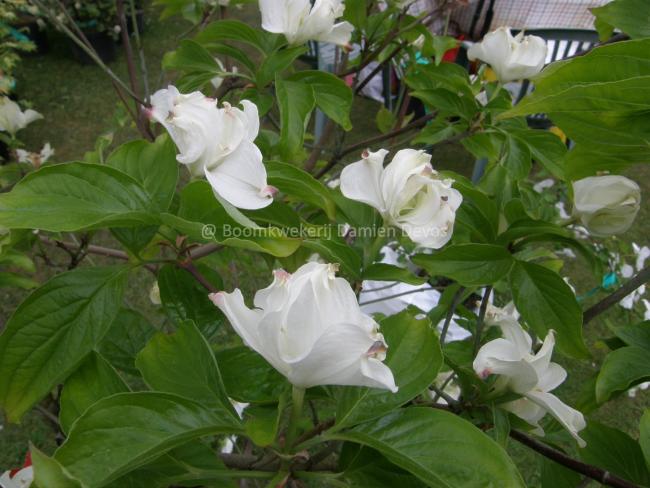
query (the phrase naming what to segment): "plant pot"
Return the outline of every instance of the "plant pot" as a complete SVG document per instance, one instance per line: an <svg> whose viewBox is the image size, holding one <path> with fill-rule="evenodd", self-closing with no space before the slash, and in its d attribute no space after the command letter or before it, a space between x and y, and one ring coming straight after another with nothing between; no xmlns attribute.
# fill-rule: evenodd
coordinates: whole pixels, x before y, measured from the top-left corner
<svg viewBox="0 0 650 488"><path fill-rule="evenodd" d="M84 34L99 56L105 63L111 62L116 59L116 43L113 37L104 32L86 32ZM94 64L94 62L90 56L76 44L71 41L72 45L72 49L75 59L82 64Z"/></svg>
<svg viewBox="0 0 650 488"><path fill-rule="evenodd" d="M35 51L21 53L22 56L27 56L37 54L43 54L49 52L49 42L47 32L39 26L35 17L25 15L19 17L16 21L12 23L12 27L28 38L35 46Z"/></svg>

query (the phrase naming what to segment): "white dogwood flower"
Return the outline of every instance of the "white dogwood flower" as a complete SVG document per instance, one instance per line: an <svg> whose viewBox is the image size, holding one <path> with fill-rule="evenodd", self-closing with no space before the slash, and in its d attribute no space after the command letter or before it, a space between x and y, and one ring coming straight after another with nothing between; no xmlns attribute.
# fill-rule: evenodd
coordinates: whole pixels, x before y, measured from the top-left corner
<svg viewBox="0 0 650 488"><path fill-rule="evenodd" d="M163 125L169 133L180 151L176 159L182 164L186 165L194 176L204 175L217 194L236 207L246 209L259 209L271 204L276 190L267 184L267 174L262 159L262 154L254 142L259 132L259 119L257 105L245 99L241 103L243 110L224 103L222 108L218 108L216 100L207 97L198 91L183 95L172 85L155 93L152 97L151 117Z"/></svg>
<svg viewBox="0 0 650 488"><path fill-rule="evenodd" d="M331 43L343 46L349 44L354 27L348 21L336 22L344 13L345 7L343 0L316 0L312 7L310 0L260 0L259 4L262 17L262 28L270 33L284 34L290 45L299 45L311 40Z"/></svg>
<svg viewBox="0 0 650 488"><path fill-rule="evenodd" d="M462 195L452 187L452 180L440 178L430 164L431 156L423 151L405 149L398 152L390 163L384 169L383 164L388 151L384 150L373 152L365 151L362 156L362 160L345 167L341 175L341 191L345 197L368 204L378 210L388 224L394 225L406 232L410 239L421 247L438 249L445 245L452 237L456 211L462 202Z"/></svg>
<svg viewBox="0 0 650 488"><path fill-rule="evenodd" d="M18 131L24 128L35 120L42 119L42 115L34 110L30 109L22 111L19 105L8 97L4 96L0 98L0 132L4 131L8 133L12 136L15 136Z"/></svg>
<svg viewBox="0 0 650 488"><path fill-rule="evenodd" d="M544 66L547 53L547 44L542 38L535 36L524 36L523 31L513 37L509 27L500 27L484 36L482 41L471 46L468 51L468 59L472 61L478 59L490 65L500 82L505 83L512 81L531 78L540 72Z"/></svg>
<svg viewBox="0 0 650 488"><path fill-rule="evenodd" d="M573 182L574 198L574 214L589 231L594 236L609 236L622 233L629 229L634 221L640 209L641 197L641 192L637 183L623 176L618 175L590 176Z"/></svg>
<svg viewBox="0 0 650 488"><path fill-rule="evenodd" d="M321 385L349 385L374 387L397 391L392 372L384 363L387 346L376 322L369 316L362 313L350 284L344 279L335 276L336 265L311 262L302 266L293 275L281 270L274 272L274 280L270 286L257 292L254 299L255 308L248 309L239 288L231 293L221 292L209 295L214 304L221 309L246 344L260 354L295 386L305 388Z"/></svg>
<svg viewBox="0 0 650 488"><path fill-rule="evenodd" d="M494 374L499 376L494 386L495 390L508 390L523 396L522 398L502 404L501 407L511 412L535 427L535 431L541 436L545 433L538 423L548 411L576 440L580 446L584 447L585 443L577 433L587 426L582 413L568 406L550 392L566 380L567 372L559 365L551 361L555 340L553 331L549 331L541 347L536 354L532 352L532 340L519 324L511 306L510 310L498 311L486 314L486 318L501 328L503 338L492 340L481 347L473 363L474 370L482 379Z"/></svg>

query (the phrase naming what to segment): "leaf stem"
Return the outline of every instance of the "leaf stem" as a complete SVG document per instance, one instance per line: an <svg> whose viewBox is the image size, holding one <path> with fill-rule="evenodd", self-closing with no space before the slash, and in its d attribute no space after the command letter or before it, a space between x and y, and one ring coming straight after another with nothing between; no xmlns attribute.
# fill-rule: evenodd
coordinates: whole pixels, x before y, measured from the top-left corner
<svg viewBox="0 0 650 488"><path fill-rule="evenodd" d="M290 452L291 449L296 439L297 430L303 407L305 394L305 389L293 385L292 392L292 406L285 442L285 452Z"/></svg>

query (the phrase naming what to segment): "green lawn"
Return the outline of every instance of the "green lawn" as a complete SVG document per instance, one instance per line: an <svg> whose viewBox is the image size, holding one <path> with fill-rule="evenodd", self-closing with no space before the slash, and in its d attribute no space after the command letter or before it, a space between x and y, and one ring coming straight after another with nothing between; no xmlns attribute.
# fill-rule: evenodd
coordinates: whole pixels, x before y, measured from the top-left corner
<svg viewBox="0 0 650 488"><path fill-rule="evenodd" d="M113 88L104 73L94 66L82 66L72 59L66 39L54 36L49 54L25 58L18 72L18 90L20 97L31 102L34 108L44 115L45 119L33 124L20 134L30 150L37 150L48 140L56 150L55 161L69 161L82 158L85 152L93 149L97 136L113 128L118 106ZM559 391L560 396L569 401L575 401L586 380L596 372L606 350L600 339L607 335L606 322L620 325L643 319L617 307L586 327L585 334L594 356L593 364L557 357L569 370L569 378ZM30 441L49 453L55 446L51 423L37 411L32 411L21 426L5 426L0 432L0 470L20 463ZM187 23L177 20L159 21L155 11L148 11L147 26L143 37L148 60L149 82L153 90L166 85L160 74L161 56L177 44L177 36L187 29ZM625 395L609 403L594 414L594 418L637 435L637 423L642 411L650 406L650 393L641 391L634 400ZM448 145L434 152L434 165L439 169L450 169L467 175L471 173L472 158L459 146ZM160 316L152 308L142 290L148 290L154 278L144 271L131 281L127 301L131 307L148 312L155 323L160 323ZM363 100L353 114L354 130L348 135L348 142L361 140L373 132L377 103ZM581 263L569 261L565 268L580 295L596 286L596 281ZM633 228L622 237L628 241L646 245L650 240L645 224L650 216L650 205L645 203ZM25 294L0 288L0 328ZM536 482L534 471L535 456L517 447L513 449L531 485ZM650 167L631 170L629 175L641 185L644 197L650 194ZM240 276L236 269L229 269L229 285L243 286L265 282L266 276L247 278L252 282L238 283ZM115 144L138 135L131 126L116 132ZM121 56L110 66L121 76L126 77L125 59ZM250 6L235 15L245 19L255 19L258 13ZM55 250L51 255L55 262L65 263L65 254ZM38 279L45 279L53 272L45 267L39 271ZM99 235L97 241L109 245L110 237ZM231 251L234 258L238 257L237 252ZM93 258L98 263L105 260Z"/></svg>

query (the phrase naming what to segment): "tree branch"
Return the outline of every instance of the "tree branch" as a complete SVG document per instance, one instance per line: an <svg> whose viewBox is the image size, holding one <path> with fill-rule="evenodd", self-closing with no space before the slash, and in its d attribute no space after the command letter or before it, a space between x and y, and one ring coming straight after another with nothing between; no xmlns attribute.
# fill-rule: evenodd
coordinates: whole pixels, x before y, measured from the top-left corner
<svg viewBox="0 0 650 488"><path fill-rule="evenodd" d="M334 157L316 176L317 180L323 176L330 170L346 155L356 151L360 151L367 148L371 145L395 137L413 130L419 129L425 125L437 115L437 112L433 112L422 117L399 129L383 134L366 139L360 142L344 148L334 156Z"/></svg>
<svg viewBox="0 0 650 488"><path fill-rule="evenodd" d="M527 435L516 430L510 430L510 437L549 459L571 470L584 475L607 486L618 488L639 488L637 485L615 475L601 468L580 461L572 458L562 452L534 439Z"/></svg>
<svg viewBox="0 0 650 488"><path fill-rule="evenodd" d="M650 281L650 265L642 270L618 289L600 301L585 311L583 315L583 323L586 324L624 298L638 288L649 281Z"/></svg>

